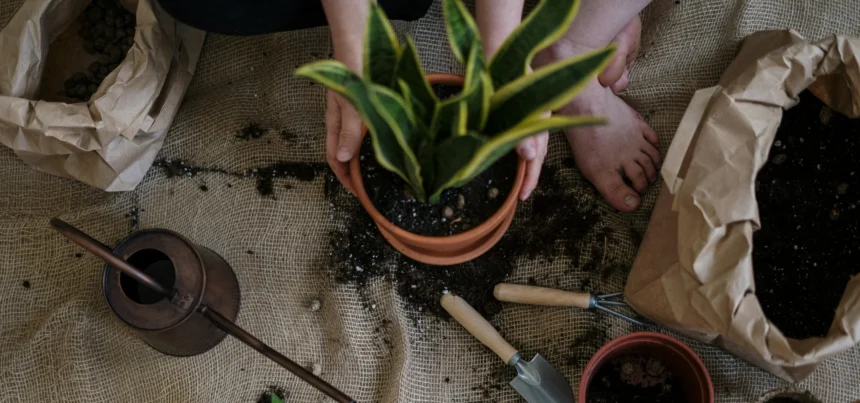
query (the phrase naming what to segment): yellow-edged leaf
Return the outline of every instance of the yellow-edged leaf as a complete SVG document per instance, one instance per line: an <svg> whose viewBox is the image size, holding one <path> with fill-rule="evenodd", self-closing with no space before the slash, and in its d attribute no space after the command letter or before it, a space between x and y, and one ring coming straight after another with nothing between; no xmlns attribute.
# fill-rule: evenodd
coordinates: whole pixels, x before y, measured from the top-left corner
<svg viewBox="0 0 860 403"><path fill-rule="evenodd" d="M371 7L365 40L364 74L371 82L391 88L394 84L395 72L400 51L400 47L393 29L383 10L375 2L371 2Z"/></svg>
<svg viewBox="0 0 860 403"><path fill-rule="evenodd" d="M506 131L522 122L540 115L545 112L556 109L566 104L603 70L614 54L615 45L587 53L575 58L564 60L545 67L518 79L497 90L491 97L489 117L483 132L492 136Z"/></svg>
<svg viewBox="0 0 860 403"><path fill-rule="evenodd" d="M489 68L494 87L499 88L526 74L528 68L535 54L558 40L567 30L577 13L579 6L579 0L542 0L523 22L511 33L496 52L489 63Z"/></svg>

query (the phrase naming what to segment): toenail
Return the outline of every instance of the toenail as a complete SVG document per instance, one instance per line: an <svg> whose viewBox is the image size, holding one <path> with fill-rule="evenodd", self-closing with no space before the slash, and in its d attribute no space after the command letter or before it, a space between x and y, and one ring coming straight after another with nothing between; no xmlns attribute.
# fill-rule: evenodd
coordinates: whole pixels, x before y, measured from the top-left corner
<svg viewBox="0 0 860 403"><path fill-rule="evenodd" d="M625 205L631 208L634 208L638 206L639 202L639 198L635 196L631 195L628 195L624 200Z"/></svg>

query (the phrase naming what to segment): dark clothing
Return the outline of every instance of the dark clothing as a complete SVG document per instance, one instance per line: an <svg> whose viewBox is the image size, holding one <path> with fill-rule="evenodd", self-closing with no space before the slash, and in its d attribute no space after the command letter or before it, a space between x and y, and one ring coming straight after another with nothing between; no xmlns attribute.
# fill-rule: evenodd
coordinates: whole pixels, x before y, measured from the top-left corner
<svg viewBox="0 0 860 403"><path fill-rule="evenodd" d="M158 0L161 7L175 19L188 25L209 32L231 35L255 35L317 27L327 25L325 14L320 0ZM378 0L378 4L383 8L389 19L411 21L421 18L425 15L433 0Z"/></svg>

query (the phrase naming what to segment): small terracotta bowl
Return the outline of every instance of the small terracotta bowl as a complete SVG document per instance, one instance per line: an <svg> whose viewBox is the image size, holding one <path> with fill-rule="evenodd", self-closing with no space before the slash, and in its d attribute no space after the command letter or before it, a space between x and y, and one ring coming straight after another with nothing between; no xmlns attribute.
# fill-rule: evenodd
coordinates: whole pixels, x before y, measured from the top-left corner
<svg viewBox="0 0 860 403"><path fill-rule="evenodd" d="M659 333L649 332L636 332L615 339L603 346L589 361L584 371L579 386L578 403L587 403L588 387L595 373L602 367L609 364L614 359L620 356L631 355L639 355L650 356L662 361L669 370L679 378L688 398L688 403L714 403L714 390L710 376L706 368L698 356L684 343L674 338Z"/></svg>

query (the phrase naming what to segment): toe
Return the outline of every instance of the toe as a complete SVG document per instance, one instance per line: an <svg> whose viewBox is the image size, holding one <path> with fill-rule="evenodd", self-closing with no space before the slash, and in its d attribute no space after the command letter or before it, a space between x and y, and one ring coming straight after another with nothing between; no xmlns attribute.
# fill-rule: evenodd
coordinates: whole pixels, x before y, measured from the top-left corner
<svg viewBox="0 0 860 403"><path fill-rule="evenodd" d="M656 131L649 125L643 121L642 128L643 135L648 142L655 146L659 145L659 140Z"/></svg>
<svg viewBox="0 0 860 403"><path fill-rule="evenodd" d="M624 163L623 167L624 173L627 178L632 184L635 190L640 193L644 192L647 188L649 182L644 170L635 159L631 159Z"/></svg>
<svg viewBox="0 0 860 403"><path fill-rule="evenodd" d="M620 172L614 171L606 171L597 177L592 182L604 198L611 206L620 211L629 212L637 209L640 203L640 199L637 192L624 183Z"/></svg>
<svg viewBox="0 0 860 403"><path fill-rule="evenodd" d="M661 158L659 150L653 145L649 143L645 143L643 142L640 150L649 157L653 164L657 167L659 167L661 163Z"/></svg>
<svg viewBox="0 0 860 403"><path fill-rule="evenodd" d="M643 170L647 178L649 183L653 184L657 179L657 172L656 168L649 155L645 154L644 152L640 152L638 156L636 157L636 161Z"/></svg>

